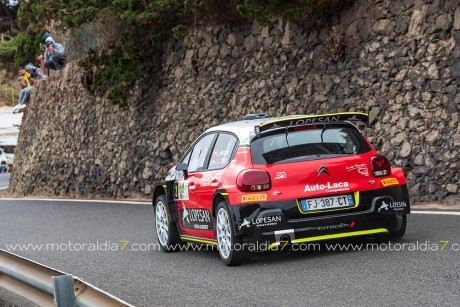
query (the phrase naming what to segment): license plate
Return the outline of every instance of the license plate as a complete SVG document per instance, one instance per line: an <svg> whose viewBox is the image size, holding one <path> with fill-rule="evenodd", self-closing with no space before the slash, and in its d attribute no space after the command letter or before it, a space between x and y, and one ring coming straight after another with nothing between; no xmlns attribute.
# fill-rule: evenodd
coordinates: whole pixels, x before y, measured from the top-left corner
<svg viewBox="0 0 460 307"><path fill-rule="evenodd" d="M317 198L305 199L301 200L301 206L303 211L311 211L327 209L338 208L350 207L354 206L354 202L353 195L339 195L335 196L323 197Z"/></svg>

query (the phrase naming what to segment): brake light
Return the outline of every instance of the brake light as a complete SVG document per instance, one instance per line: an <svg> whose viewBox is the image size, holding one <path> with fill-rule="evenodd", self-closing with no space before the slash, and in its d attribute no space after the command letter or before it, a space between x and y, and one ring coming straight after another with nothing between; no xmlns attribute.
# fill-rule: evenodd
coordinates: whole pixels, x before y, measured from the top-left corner
<svg viewBox="0 0 460 307"><path fill-rule="evenodd" d="M297 131L310 130L317 129L317 125L307 125L305 126L301 126L295 127L294 126L293 131Z"/></svg>
<svg viewBox="0 0 460 307"><path fill-rule="evenodd" d="M390 163L386 157L382 155L378 155L371 157L370 162L372 172L375 177L379 177L386 176L391 174L391 167Z"/></svg>
<svg viewBox="0 0 460 307"><path fill-rule="evenodd" d="M238 188L242 191L265 191L271 189L270 178L269 173L263 170L250 169L252 170L247 170L243 171L238 175L237 180L237 184Z"/></svg>

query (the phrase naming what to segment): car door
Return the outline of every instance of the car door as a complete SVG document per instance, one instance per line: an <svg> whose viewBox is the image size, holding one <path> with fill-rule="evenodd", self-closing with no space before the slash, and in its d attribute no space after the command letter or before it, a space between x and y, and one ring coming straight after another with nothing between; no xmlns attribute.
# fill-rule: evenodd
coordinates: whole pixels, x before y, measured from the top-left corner
<svg viewBox="0 0 460 307"><path fill-rule="evenodd" d="M234 154L236 149L236 145L238 141L237 137L229 133L220 132L218 137L212 149L206 171L204 172L199 185L196 190L198 206L212 211L212 203L215 192L218 189L222 187L222 178L226 168Z"/></svg>
<svg viewBox="0 0 460 307"><path fill-rule="evenodd" d="M200 205L197 193L197 189L200 185L204 174L206 172L210 154L218 133L210 133L201 137L182 161L188 164L188 174L187 178L179 178L175 183L175 195L181 228L184 235L197 236L197 237L210 238L209 234L213 228L213 224L211 211Z"/></svg>

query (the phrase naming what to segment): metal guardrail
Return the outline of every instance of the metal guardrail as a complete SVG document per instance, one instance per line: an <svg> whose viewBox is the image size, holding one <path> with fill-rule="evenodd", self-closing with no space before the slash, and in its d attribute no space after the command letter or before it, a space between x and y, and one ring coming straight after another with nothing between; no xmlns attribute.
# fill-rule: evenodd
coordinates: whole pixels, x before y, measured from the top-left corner
<svg viewBox="0 0 460 307"><path fill-rule="evenodd" d="M74 307L75 306L87 307L92 306L133 306L120 299L86 282L79 278L51 268L30 260L13 254L0 249L0 286L17 294L42 306Z"/></svg>

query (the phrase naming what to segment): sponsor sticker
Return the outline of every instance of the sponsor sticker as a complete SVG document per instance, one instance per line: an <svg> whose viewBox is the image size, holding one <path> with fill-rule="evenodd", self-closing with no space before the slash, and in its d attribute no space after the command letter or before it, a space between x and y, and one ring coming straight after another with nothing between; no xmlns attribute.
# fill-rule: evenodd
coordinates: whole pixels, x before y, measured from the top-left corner
<svg viewBox="0 0 460 307"><path fill-rule="evenodd" d="M352 171L357 170L358 173L364 176L369 176L369 172L368 167L366 163L361 163L363 164L357 164L350 166L346 166L346 170L348 171Z"/></svg>
<svg viewBox="0 0 460 307"><path fill-rule="evenodd" d="M267 199L267 194L253 194L249 195L246 195L242 196L241 201L242 203L249 202L253 202L266 201Z"/></svg>
<svg viewBox="0 0 460 307"><path fill-rule="evenodd" d="M182 224L184 228L190 228L202 230L213 230L213 225L210 211L203 209L186 208L184 204L182 204L182 208L180 213L181 215Z"/></svg>
<svg viewBox="0 0 460 307"><path fill-rule="evenodd" d="M280 222L282 221L282 217L280 215L274 216L262 217L249 220L245 218L242 223L238 226L240 230L245 227L250 229L251 225L252 225L256 227L261 227L272 226L277 225L279 221Z"/></svg>
<svg viewBox="0 0 460 307"><path fill-rule="evenodd" d="M382 179L380 180L383 186L387 187L388 186L398 185L399 183L397 179L395 178L385 178L387 179Z"/></svg>
<svg viewBox="0 0 460 307"><path fill-rule="evenodd" d="M335 182L333 183L329 182L325 183L327 184L306 185L304 191L305 192L321 191L330 192L346 191L349 190L349 183L347 182Z"/></svg>
<svg viewBox="0 0 460 307"><path fill-rule="evenodd" d="M403 201L400 201L394 202L387 198L383 199L382 199L377 202L377 211L380 212L387 212L392 210L395 211L400 211L404 210L407 206L407 202Z"/></svg>
<svg viewBox="0 0 460 307"><path fill-rule="evenodd" d="M188 181L186 180L182 180L175 183L175 199L178 200L189 200L188 187Z"/></svg>
<svg viewBox="0 0 460 307"><path fill-rule="evenodd" d="M281 179L286 179L287 177L287 176L286 172L277 172L275 176L274 180Z"/></svg>
<svg viewBox="0 0 460 307"><path fill-rule="evenodd" d="M326 231L324 230L339 230L344 229L353 228L356 226L356 222L354 221L352 221L348 223L341 222L343 223L338 224L322 226L312 227L302 228L305 230Z"/></svg>
<svg viewBox="0 0 460 307"><path fill-rule="evenodd" d="M218 170L220 171L214 171L206 172L203 176L201 180L200 185L202 187L207 187L212 185L210 184L214 181L218 181L221 179L223 172L224 171Z"/></svg>
<svg viewBox="0 0 460 307"><path fill-rule="evenodd" d="M396 211L404 210L407 206L407 203L404 201L400 201L402 202L392 202L394 203L390 204L390 208L391 208Z"/></svg>

